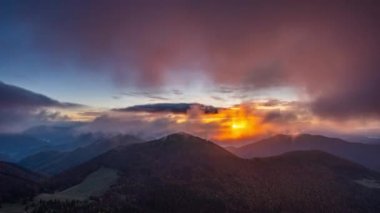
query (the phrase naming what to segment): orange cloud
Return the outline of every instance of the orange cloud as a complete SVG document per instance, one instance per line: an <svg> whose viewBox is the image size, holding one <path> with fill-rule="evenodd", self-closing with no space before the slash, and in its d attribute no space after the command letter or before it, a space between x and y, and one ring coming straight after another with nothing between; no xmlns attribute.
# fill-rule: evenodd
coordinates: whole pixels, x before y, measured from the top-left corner
<svg viewBox="0 0 380 213"><path fill-rule="evenodd" d="M94 121L90 122L81 129L84 131L132 134L147 140L159 137L176 132L186 132L203 137L216 142L227 144L239 144L253 141L276 134L321 133L342 133L363 132L363 126L378 130L379 122L361 122L353 121L336 123L328 120L322 119L312 114L305 104L298 102L291 102L275 100L261 100L263 101L248 102L225 108L215 108L215 112L211 113L204 109L204 105L198 104L191 105L187 110L179 112L165 111L123 111L117 110L105 112L100 115L96 112L78 113L79 117L72 116L69 118L77 118L77 120L84 120L92 116L96 117ZM174 107L179 105L172 104Z"/></svg>
<svg viewBox="0 0 380 213"><path fill-rule="evenodd" d="M268 124L263 124L262 118L252 107L252 105L240 105L220 110L218 114L203 114L200 118L199 122L205 124L214 124L214 128L212 134L211 132L210 138L217 141L229 141L242 140L256 137L261 135L265 133L268 128L270 128Z"/></svg>
<svg viewBox="0 0 380 213"><path fill-rule="evenodd" d="M188 109L186 113L158 112L144 112L114 111L108 112L96 119L86 127L87 130L125 133L134 134L139 136L151 138L157 137L174 132L183 131L204 137L217 142L221 142L225 143L246 141L266 136L276 131L276 126L269 122L266 122L266 112L262 109L257 109L258 105L254 103L246 103L227 108L219 108L217 113L207 113L202 107L202 105L193 105Z"/></svg>

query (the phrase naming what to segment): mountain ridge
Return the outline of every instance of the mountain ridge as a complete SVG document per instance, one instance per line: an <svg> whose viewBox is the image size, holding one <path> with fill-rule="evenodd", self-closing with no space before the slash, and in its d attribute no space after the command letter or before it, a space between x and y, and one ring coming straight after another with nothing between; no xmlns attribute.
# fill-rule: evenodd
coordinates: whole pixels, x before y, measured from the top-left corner
<svg viewBox="0 0 380 213"><path fill-rule="evenodd" d="M375 212L380 210L380 191L376 189L370 189L354 181L365 179L376 181L380 181L380 174L361 166L330 154L318 151L305 151L289 153L278 157L246 159L239 158L215 144L206 140L186 134L175 134L152 141L111 150L85 163L54 177L50 182L48 188L52 190L63 190L79 183L90 174L102 167L118 170L121 178L105 194L100 197L101 204L96 201L90 207L98 210L110 208L114 212L136 211L141 212L160 212L175 211L188 212L201 211L238 212L289 211L334 212L360 211ZM49 203L43 203L42 206L49 207Z"/></svg>
<svg viewBox="0 0 380 213"><path fill-rule="evenodd" d="M27 157L18 162L18 164L24 167L33 171L48 175L55 175L63 171L85 162L106 152L111 149L128 145L135 143L139 143L143 141L131 135L120 135L112 138L106 139L101 139L88 145L84 147L80 147L72 151L61 152L52 150L53 151L46 151L35 154Z"/></svg>
<svg viewBox="0 0 380 213"><path fill-rule="evenodd" d="M303 134L297 136L285 135L278 135L261 140L257 142L228 150L242 158L265 157L273 156L285 153L290 151L303 150L320 150L349 160L360 164L374 170L380 171L380 145L348 142L341 139L327 137L319 135Z"/></svg>

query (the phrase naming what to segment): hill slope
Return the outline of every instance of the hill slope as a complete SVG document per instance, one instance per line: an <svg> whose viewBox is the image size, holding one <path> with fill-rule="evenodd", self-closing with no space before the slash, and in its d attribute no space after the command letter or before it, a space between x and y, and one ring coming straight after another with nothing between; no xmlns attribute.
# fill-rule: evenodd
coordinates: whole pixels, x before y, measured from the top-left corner
<svg viewBox="0 0 380 213"><path fill-rule="evenodd" d="M118 175L116 170L105 168L102 167L96 171L90 174L80 183L76 185L64 190L60 192L56 192L52 194L41 194L35 199L40 200L64 200L62 201L69 200L84 200L89 198L92 196L99 196L109 189L110 186L115 183L118 178Z"/></svg>
<svg viewBox="0 0 380 213"><path fill-rule="evenodd" d="M358 180L370 180L377 183L380 179L380 175L352 162L318 151L309 151L289 153L275 157L249 160L236 157L215 144L193 136L182 134L174 134L158 140L146 143L133 145L120 149L110 151L99 157L64 173L52 179L49 187L55 190L63 190L79 183L87 176L102 167L111 168L119 171L120 177L117 183L100 198L101 202L96 199L90 204L64 206L72 211L85 210L91 212L101 211L122 212L130 211L137 212L265 212L273 211L298 212L375 212L380 210L380 190L359 184ZM54 208L59 212L61 205L55 205L47 203L42 203L36 208L40 210Z"/></svg>
<svg viewBox="0 0 380 213"><path fill-rule="evenodd" d="M78 148L73 151L68 152L50 151L41 152L31 156L25 158L19 162L19 165L36 172L49 175L55 175L63 171L78 165L84 162L100 155L114 148L119 146L132 144L141 142L141 140L132 136L126 135L121 135L108 139L103 139L93 143L87 146Z"/></svg>
<svg viewBox="0 0 380 213"><path fill-rule="evenodd" d="M304 134L293 137L289 135L279 135L237 148L228 150L239 156L244 158L263 157L273 156L292 151L303 150L320 150L355 162L375 170L380 171L380 145L356 143L350 143L340 139L324 137L325 136L311 135Z"/></svg>
<svg viewBox="0 0 380 213"><path fill-rule="evenodd" d="M30 197L34 195L39 189L40 183L43 179L43 177L39 175L24 169L14 164L4 162L0 162L0 202L14 202L26 197Z"/></svg>
<svg viewBox="0 0 380 213"><path fill-rule="evenodd" d="M50 148L50 146L47 142L27 135L21 134L9 134L1 133L0 136L0 155L3 155L5 159L3 160L12 161L17 161L27 156L28 155L34 154L41 151L42 150L46 150Z"/></svg>

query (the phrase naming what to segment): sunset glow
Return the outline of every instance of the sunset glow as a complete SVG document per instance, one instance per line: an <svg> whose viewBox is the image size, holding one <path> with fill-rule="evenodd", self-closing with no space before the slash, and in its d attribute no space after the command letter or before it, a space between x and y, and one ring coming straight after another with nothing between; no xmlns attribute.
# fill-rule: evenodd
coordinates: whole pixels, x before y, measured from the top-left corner
<svg viewBox="0 0 380 213"><path fill-rule="evenodd" d="M253 110L253 106L247 105L243 105L239 106L235 106L230 108L225 108L218 111L220 112L213 114L200 114L198 122L202 125L207 125L215 128L209 129L208 136L212 139L218 141L228 141L241 140L254 137L263 134L265 128L268 128L268 126L262 123L259 115L255 115L255 111Z"/></svg>

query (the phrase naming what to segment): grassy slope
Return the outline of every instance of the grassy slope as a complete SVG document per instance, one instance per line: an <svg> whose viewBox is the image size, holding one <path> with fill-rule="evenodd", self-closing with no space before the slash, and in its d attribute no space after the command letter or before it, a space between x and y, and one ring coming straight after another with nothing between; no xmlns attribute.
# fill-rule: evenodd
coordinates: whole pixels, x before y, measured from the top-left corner
<svg viewBox="0 0 380 213"><path fill-rule="evenodd" d="M83 200L87 199L91 196L99 196L103 194L111 185L115 183L118 178L118 173L116 170L107 168L101 168L87 176L80 184L76 185L65 190L57 193L51 194L42 194L37 197L37 199L48 200Z"/></svg>

